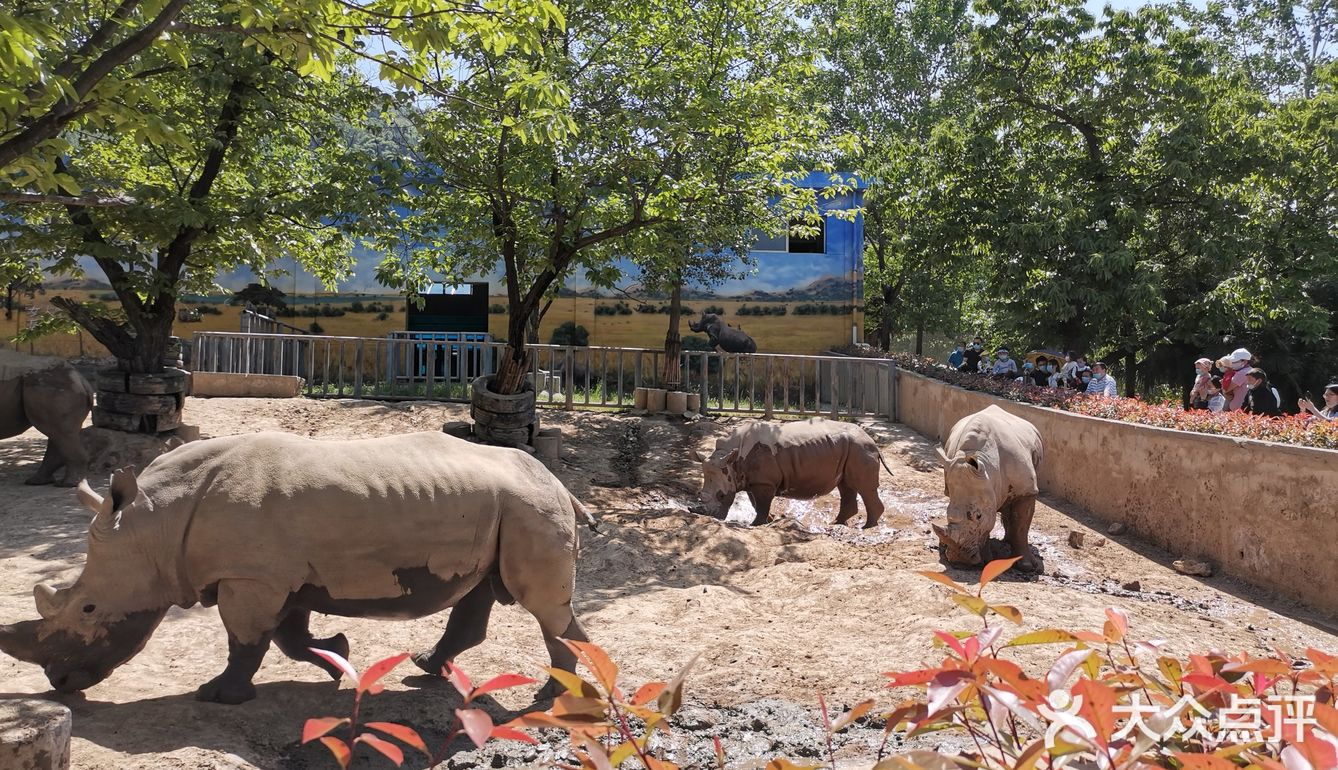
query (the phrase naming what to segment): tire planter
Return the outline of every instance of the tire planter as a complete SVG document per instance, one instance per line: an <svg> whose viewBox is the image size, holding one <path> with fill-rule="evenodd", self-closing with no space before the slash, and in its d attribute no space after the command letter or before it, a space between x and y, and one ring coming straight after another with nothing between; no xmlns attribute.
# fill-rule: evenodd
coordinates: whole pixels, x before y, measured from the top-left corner
<svg viewBox="0 0 1338 770"><path fill-rule="evenodd" d="M117 369L101 369L96 376L96 402L92 417L94 426L129 432L155 434L175 429L181 426L184 401L189 389L189 373L181 369L169 368L157 373L147 374L130 373Z"/></svg>
<svg viewBox="0 0 1338 770"><path fill-rule="evenodd" d="M527 382L521 392L513 395L498 394L489 388L492 377L475 378L471 386L471 416L474 421L473 434L483 442L503 446L518 447L531 445L534 435L538 430L539 423L535 406L535 393L531 383Z"/></svg>

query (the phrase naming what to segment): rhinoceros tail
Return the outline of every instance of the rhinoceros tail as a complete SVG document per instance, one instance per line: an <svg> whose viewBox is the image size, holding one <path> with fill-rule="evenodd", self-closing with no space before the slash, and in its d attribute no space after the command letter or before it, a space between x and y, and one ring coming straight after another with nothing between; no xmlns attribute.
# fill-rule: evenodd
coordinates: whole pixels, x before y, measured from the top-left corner
<svg viewBox="0 0 1338 770"><path fill-rule="evenodd" d="M574 510L578 517L583 517L585 522L592 532L599 533L598 527L598 523L588 509L583 506L577 498L568 492L569 497Z"/></svg>
<svg viewBox="0 0 1338 770"><path fill-rule="evenodd" d="M883 468L887 471L889 475L894 476L894 472L886 462L883 456L879 450L878 453L878 457L881 464Z"/></svg>

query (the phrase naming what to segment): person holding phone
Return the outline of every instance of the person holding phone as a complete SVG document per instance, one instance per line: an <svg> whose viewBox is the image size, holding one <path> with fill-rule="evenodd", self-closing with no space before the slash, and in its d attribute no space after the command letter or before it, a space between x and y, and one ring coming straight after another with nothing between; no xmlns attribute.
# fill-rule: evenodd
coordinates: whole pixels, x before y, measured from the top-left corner
<svg viewBox="0 0 1338 770"><path fill-rule="evenodd" d="M1298 407L1305 413L1327 420L1338 420L1338 381L1327 385L1322 395L1322 399L1325 405L1324 409L1319 409L1311 400L1303 397L1298 400Z"/></svg>

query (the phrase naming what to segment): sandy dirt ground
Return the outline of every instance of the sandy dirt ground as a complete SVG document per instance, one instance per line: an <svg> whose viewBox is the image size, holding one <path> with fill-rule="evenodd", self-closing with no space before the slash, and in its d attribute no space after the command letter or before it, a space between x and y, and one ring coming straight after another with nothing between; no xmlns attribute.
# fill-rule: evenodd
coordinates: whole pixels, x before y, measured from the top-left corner
<svg viewBox="0 0 1338 770"><path fill-rule="evenodd" d="M688 451L708 448L733 420L686 422L583 413L543 412L545 425L563 429L565 442L554 472L602 519L602 533L584 535L576 607L588 632L622 665L627 686L669 678L694 655L702 655L688 682L689 705L679 717L687 736L678 758L690 766L708 755L711 734L723 735L732 760L784 751L801 756L816 750L815 712L819 693L836 707L874 696L887 706L900 699L883 687L883 671L911 669L934 659L932 630L977 628L937 585L914 571L943 569L928 522L943 515L942 478L929 440L899 425L867 424L895 473L883 475L881 492L888 507L881 526L868 532L834 525L835 495L810 502L776 501L777 523L755 528L694 516L686 511L701 481ZM74 710L73 764L77 768L334 768L323 748L298 744L306 717L347 713L352 697L314 668L271 652L257 677L259 697L239 707L197 703L192 691L223 668L227 646L216 609L174 609L140 655L83 695L59 698ZM1307 644L1338 651L1332 620L1224 577L1203 579L1180 576L1169 567L1176 557L1126 535L1108 536L1103 523L1061 500L1045 498L1037 508L1032 541L1046 565L1042 576L1006 576L988 590L993 599L1022 609L1025 630L1048 627L1099 628L1105 606L1124 607L1137 637L1166 640L1169 652L1303 650ZM44 439L33 431L0 443L0 621L35 617L31 588L37 581L69 582L80 572L88 516L69 489L23 487L20 483L40 457ZM444 421L464 419L467 409L459 405L349 401L192 399L187 416L206 437L271 429L331 439L440 429ZM547 661L535 621L516 606L495 609L487 643L461 656L458 663L477 679L511 671L540 677ZM407 664L386 679L387 692L368 701L365 718L406 722L439 739L460 699L441 680L417 675ZM429 647L440 634L441 619L395 622L315 617L315 636L347 632L358 667L397 652ZM0 697L51 693L41 670L0 655ZM450 763L456 768L514 765L553 757L555 748L460 753ZM871 757L882 732L870 721L840 740L842 756ZM486 704L499 718L530 703L533 689L504 693ZM1016 658L1034 669L1059 651L1027 647ZM1084 548L1069 547L1069 529L1085 532ZM358 767L390 767L388 761L363 756ZM947 570L958 581L974 581L974 572Z"/></svg>

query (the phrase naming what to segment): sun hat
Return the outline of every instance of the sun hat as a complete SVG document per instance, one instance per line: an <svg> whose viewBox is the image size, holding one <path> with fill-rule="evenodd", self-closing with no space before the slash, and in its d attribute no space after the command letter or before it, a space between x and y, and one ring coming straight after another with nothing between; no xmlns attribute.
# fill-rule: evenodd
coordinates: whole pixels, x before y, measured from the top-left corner
<svg viewBox="0 0 1338 770"><path fill-rule="evenodd" d="M1252 358L1251 352L1244 348L1240 348L1232 352L1227 358L1230 362L1247 362Z"/></svg>
<svg viewBox="0 0 1338 770"><path fill-rule="evenodd" d="M1201 357L1194 362L1196 365L1205 363L1210 365L1214 362L1212 360L1205 357Z"/></svg>

